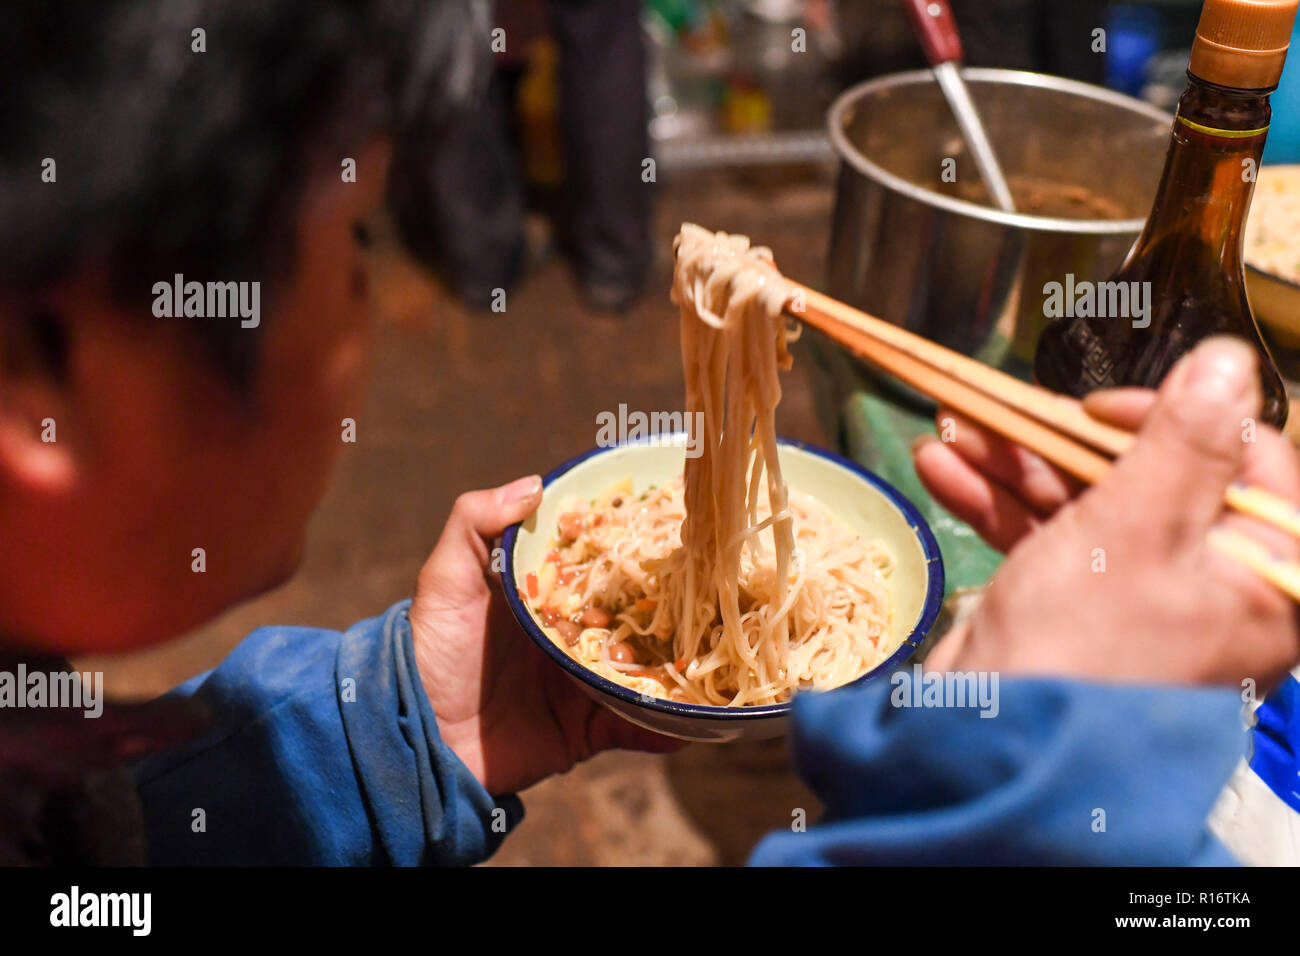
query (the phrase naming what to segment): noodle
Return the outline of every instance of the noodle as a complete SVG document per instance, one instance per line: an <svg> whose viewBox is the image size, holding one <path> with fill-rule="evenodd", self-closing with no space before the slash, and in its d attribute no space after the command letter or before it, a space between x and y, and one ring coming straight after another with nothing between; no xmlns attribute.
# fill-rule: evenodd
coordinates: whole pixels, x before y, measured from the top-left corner
<svg viewBox="0 0 1300 956"><path fill-rule="evenodd" d="M701 456L687 459L683 476L634 498L629 480L590 504L577 503L561 516L557 545L540 571L528 578L529 600L573 656L598 673L645 694L703 704L739 706L783 702L799 687L826 689L854 679L884 660L896 648L887 580L893 558L878 544L864 542L837 524L819 503L787 488L780 469L774 419L781 392L777 370L790 368L792 332L782 313L790 288L770 265L770 251L751 247L746 237L715 234L686 223L677 238L673 301L680 307L687 422L702 412Z"/></svg>

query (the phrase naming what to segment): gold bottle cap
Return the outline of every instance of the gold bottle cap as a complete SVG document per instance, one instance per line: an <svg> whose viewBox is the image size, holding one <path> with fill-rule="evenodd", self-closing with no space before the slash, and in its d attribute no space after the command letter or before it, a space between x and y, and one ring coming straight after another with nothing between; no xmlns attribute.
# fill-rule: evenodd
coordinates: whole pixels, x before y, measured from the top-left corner
<svg viewBox="0 0 1300 956"><path fill-rule="evenodd" d="M1280 78L1300 0L1205 0L1192 49L1189 69L1195 76L1218 85L1242 89L1261 89L1275 86Z"/></svg>

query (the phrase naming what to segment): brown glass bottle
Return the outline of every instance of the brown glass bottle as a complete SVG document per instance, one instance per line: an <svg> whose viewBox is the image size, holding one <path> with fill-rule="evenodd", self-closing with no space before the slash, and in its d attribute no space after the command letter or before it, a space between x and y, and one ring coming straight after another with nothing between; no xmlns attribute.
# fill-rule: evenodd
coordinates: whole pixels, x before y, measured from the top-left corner
<svg viewBox="0 0 1300 956"><path fill-rule="evenodd" d="M1246 296L1243 266L1243 229L1271 116L1269 100L1287 50L1245 51L1207 40L1205 34L1222 24L1211 22L1221 6L1240 20L1242 4L1216 4L1212 0L1205 5L1187 87L1179 103L1167 159L1155 202L1141 235L1110 283L1150 283L1147 316L1057 317L1045 330L1037 347L1034 373L1040 385L1079 397L1097 388L1130 385L1156 387L1178 359L1208 335L1231 334L1249 341L1259 352L1266 422L1281 426L1289 406L1283 381L1259 333ZM1253 82L1255 89L1221 84L1197 75L1198 53L1204 70L1230 82ZM1279 22L1287 6L1293 21L1296 4L1273 4L1271 12ZM1230 56L1246 52L1255 58L1233 61ZM1276 24L1274 33L1289 29L1289 22Z"/></svg>
<svg viewBox="0 0 1300 956"><path fill-rule="evenodd" d="M1125 385L1157 386L1178 359L1208 335L1229 333L1247 340L1259 350L1266 422L1281 426L1287 414L1287 396L1281 377L1261 338L1246 297L1242 254L1243 228L1270 117L1269 90L1235 90L1208 83L1189 73L1190 83L1179 104L1172 142L1155 202L1143 232L1110 282L1149 283L1149 317L1060 317L1044 330L1035 356L1035 379L1047 388L1079 397L1097 388Z"/></svg>

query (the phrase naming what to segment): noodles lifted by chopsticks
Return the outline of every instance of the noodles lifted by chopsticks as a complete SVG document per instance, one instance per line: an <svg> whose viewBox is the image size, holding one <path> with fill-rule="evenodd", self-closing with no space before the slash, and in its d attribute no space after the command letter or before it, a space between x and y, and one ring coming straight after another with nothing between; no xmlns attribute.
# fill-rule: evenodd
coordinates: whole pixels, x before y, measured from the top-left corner
<svg viewBox="0 0 1300 956"><path fill-rule="evenodd" d="M592 669L645 693L703 704L748 705L785 701L797 687L831 688L860 676L895 650L887 580L893 559L878 545L865 543L837 523L815 500L788 491L780 467L773 415L782 395L777 370L790 368L792 332L782 313L790 288L772 267L770 251L750 246L747 239L685 224L677 238L673 301L679 305L688 422L702 412L701 456L687 459L684 476L634 499L630 481L589 506L581 504L562 515L556 550L529 586L533 604L579 659Z"/></svg>

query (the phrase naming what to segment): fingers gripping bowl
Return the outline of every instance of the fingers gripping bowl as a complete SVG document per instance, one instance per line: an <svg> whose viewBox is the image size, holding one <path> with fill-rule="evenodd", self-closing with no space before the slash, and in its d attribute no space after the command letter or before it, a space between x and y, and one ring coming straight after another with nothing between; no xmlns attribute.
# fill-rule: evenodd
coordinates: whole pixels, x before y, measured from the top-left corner
<svg viewBox="0 0 1300 956"><path fill-rule="evenodd" d="M784 734L790 711L789 701L749 706L706 705L646 694L598 673L574 655L569 644L527 597L527 576L544 566L555 545L560 519L575 501L590 502L601 498L613 487L631 479L633 497L680 478L685 467L685 434L671 441L630 443L592 450L564 464L545 477L542 503L537 512L522 524L508 529L503 540L503 585L512 614L537 645L596 701L634 723L664 734L695 742L769 738ZM929 631L939 613L944 587L943 567L935 539L919 513L896 489L856 464L818 448L784 440L779 443L780 468L791 487L817 500L843 528L862 539L876 541L892 558L887 582L893 604L887 633L881 637L882 659L851 684L884 676L907 660Z"/></svg>

